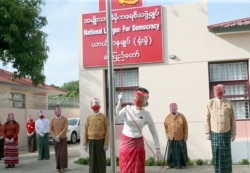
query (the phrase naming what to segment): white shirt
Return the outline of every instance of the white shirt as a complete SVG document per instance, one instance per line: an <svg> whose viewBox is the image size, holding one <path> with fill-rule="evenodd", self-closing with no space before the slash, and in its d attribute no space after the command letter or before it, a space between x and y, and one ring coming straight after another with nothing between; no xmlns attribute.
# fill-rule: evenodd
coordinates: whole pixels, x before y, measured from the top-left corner
<svg viewBox="0 0 250 173"><path fill-rule="evenodd" d="M36 120L35 125L36 133L40 135L44 135L44 134L49 132L49 119L45 118L42 119L38 118L40 119Z"/></svg>
<svg viewBox="0 0 250 173"><path fill-rule="evenodd" d="M117 116L116 115L116 120L119 121L124 120L124 126L122 132L125 135L132 138L137 138L142 136L142 132L141 134L142 128L146 125L148 125L150 131L153 138L154 142L156 148L160 148L159 139L153 120L150 113L144 109L139 110L134 106L127 105L127 106L120 110Z"/></svg>

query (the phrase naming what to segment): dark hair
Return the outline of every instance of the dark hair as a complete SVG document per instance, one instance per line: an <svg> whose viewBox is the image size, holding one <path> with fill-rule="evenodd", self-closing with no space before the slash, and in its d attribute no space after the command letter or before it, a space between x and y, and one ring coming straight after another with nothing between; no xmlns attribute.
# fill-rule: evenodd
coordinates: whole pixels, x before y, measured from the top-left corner
<svg viewBox="0 0 250 173"><path fill-rule="evenodd" d="M145 88L141 87L137 87L139 88L135 89L135 91L139 91L149 94L149 91Z"/></svg>
<svg viewBox="0 0 250 173"><path fill-rule="evenodd" d="M6 125L10 123L10 120L9 120L5 122L5 126ZM14 120L12 120L14 125L15 124L18 123Z"/></svg>

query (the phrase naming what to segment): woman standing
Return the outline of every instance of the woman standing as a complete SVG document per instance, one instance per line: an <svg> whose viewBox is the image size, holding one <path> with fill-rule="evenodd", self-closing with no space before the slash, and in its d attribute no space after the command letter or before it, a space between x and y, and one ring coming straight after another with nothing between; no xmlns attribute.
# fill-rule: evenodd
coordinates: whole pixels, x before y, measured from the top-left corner
<svg viewBox="0 0 250 173"><path fill-rule="evenodd" d="M156 153L157 157L159 161L163 161L163 157L160 151L160 145L158 135L156 130L155 125L150 113L142 107L148 106L149 93L147 89L143 88L139 88L134 91L134 100L133 98L134 106L128 105L120 110L122 102L122 95L120 94L118 98L118 103L116 109L116 120L124 120L124 126L122 131L121 142L119 152L119 157L120 173L145 173L145 154L144 141L142 133L142 129L146 124L149 128L155 145Z"/></svg>
<svg viewBox="0 0 250 173"><path fill-rule="evenodd" d="M10 120L6 122L4 126L4 136L5 140L4 145L4 164L7 166L4 168L14 168L16 163L17 164L19 163L19 159L18 142L18 136L20 127L19 123L15 121L14 115L13 113L9 113L8 116L8 120Z"/></svg>

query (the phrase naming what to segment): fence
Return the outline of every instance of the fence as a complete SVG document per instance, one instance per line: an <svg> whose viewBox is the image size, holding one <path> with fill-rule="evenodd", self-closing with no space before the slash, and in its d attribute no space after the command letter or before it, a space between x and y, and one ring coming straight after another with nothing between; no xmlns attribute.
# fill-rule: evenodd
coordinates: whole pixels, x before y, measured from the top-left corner
<svg viewBox="0 0 250 173"><path fill-rule="evenodd" d="M0 95L0 108L4 108L2 107L9 108L19 108L38 109L47 109L51 110L52 109L57 105L61 105L61 107L66 108L79 108L79 98L74 98L58 96L53 96L49 97L31 94L3 93L5 94Z"/></svg>
<svg viewBox="0 0 250 173"><path fill-rule="evenodd" d="M60 97L62 96L55 96L48 99L48 108L49 110L51 109L55 109L53 108L57 105L61 105L61 107L68 108L79 108L79 98L62 97Z"/></svg>

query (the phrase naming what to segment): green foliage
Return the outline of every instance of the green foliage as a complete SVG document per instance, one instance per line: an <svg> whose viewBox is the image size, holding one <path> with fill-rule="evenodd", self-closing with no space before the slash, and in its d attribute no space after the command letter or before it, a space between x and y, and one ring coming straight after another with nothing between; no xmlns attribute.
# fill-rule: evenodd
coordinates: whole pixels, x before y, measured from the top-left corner
<svg viewBox="0 0 250 173"><path fill-rule="evenodd" d="M73 162L76 164L83 165L89 165L89 158L79 158ZM106 159L106 164L107 166L111 166L111 159L109 158ZM116 157L116 161L117 167L119 164L119 159L120 158Z"/></svg>
<svg viewBox="0 0 250 173"><path fill-rule="evenodd" d="M194 165L193 160L192 162L190 158L188 158L187 165L188 166L193 166Z"/></svg>
<svg viewBox="0 0 250 173"><path fill-rule="evenodd" d="M154 157L149 157L145 162L145 166L165 166L157 160L156 161ZM74 161L74 163L82 165L88 165L89 163L89 158L85 159L86 158L79 158L78 160ZM106 164L107 166L111 166L111 159L109 158L106 159ZM119 166L119 157L116 156L116 165Z"/></svg>
<svg viewBox="0 0 250 173"><path fill-rule="evenodd" d="M212 165L214 165L214 159L212 159L211 162Z"/></svg>
<svg viewBox="0 0 250 173"><path fill-rule="evenodd" d="M109 158L106 159L106 164L107 166L111 166L111 159Z"/></svg>
<svg viewBox="0 0 250 173"><path fill-rule="evenodd" d="M203 160L199 159L197 160L196 161L196 165L203 165Z"/></svg>
<svg viewBox="0 0 250 173"><path fill-rule="evenodd" d="M145 165L148 166L153 166L155 161L155 158L154 157L150 157L145 161Z"/></svg>
<svg viewBox="0 0 250 173"><path fill-rule="evenodd" d="M111 166L111 159L109 158L106 159L106 164L107 166ZM116 156L116 165L119 166L119 157Z"/></svg>
<svg viewBox="0 0 250 173"><path fill-rule="evenodd" d="M82 165L88 165L89 163L89 158L79 158L79 159L74 161L74 163Z"/></svg>
<svg viewBox="0 0 250 173"><path fill-rule="evenodd" d="M159 162L161 161L155 160L154 165L155 166L164 166L163 163Z"/></svg>
<svg viewBox="0 0 250 173"><path fill-rule="evenodd" d="M54 109L55 106L59 104L60 105L63 107L72 108L79 108L79 81L70 81L72 82L64 83L62 87L54 86L56 85L50 85L52 86L60 89L66 92L67 93L66 95L54 96L49 96L49 102L48 109Z"/></svg>
<svg viewBox="0 0 250 173"><path fill-rule="evenodd" d="M154 158L155 157L149 157L145 162L145 166L164 166L164 163L162 163Z"/></svg>
<svg viewBox="0 0 250 173"><path fill-rule="evenodd" d="M16 70L13 74L14 79L17 78L22 78L29 77L32 81L34 85L44 84L46 78L43 73L44 68L44 64L48 58L47 52L49 51L49 47L46 44L46 40L47 34L42 31L42 28L47 25L47 21L46 17L40 16L41 10L40 6L45 4L43 0L0 0L0 59L4 65L11 63L13 68Z"/></svg>
<svg viewBox="0 0 250 173"><path fill-rule="evenodd" d="M62 90L67 92L68 93L64 96L66 97L79 98L79 80L77 81L73 81L66 83L65 82L61 88Z"/></svg>
<svg viewBox="0 0 250 173"><path fill-rule="evenodd" d="M249 165L249 160L247 159L242 159L239 163L242 165Z"/></svg>

